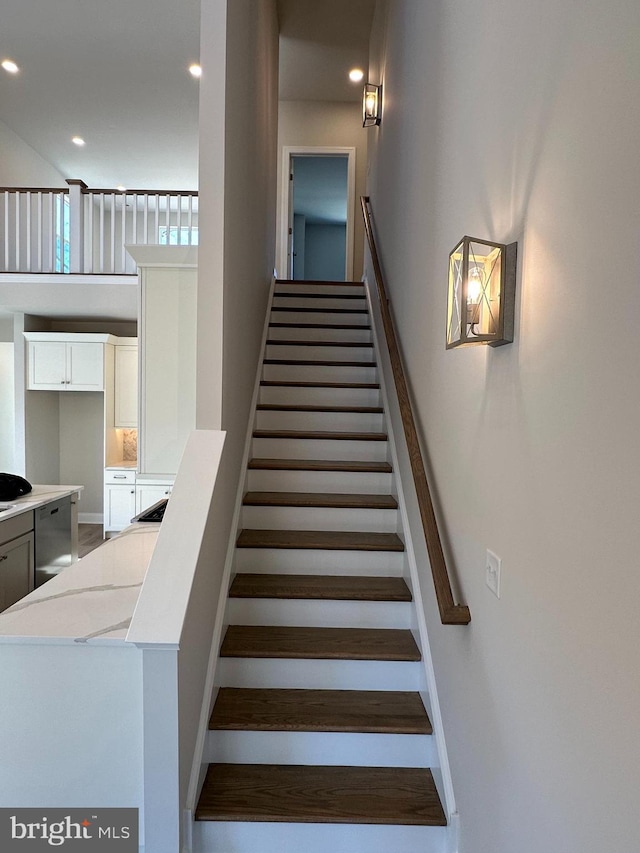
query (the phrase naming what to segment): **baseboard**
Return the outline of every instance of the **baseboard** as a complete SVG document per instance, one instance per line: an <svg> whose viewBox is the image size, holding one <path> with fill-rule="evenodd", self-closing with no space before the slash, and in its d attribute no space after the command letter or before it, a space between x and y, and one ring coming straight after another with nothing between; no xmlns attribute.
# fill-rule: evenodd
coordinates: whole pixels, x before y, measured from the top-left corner
<svg viewBox="0 0 640 853"><path fill-rule="evenodd" d="M82 513L78 512L78 524L96 524L103 525L103 513Z"/></svg>

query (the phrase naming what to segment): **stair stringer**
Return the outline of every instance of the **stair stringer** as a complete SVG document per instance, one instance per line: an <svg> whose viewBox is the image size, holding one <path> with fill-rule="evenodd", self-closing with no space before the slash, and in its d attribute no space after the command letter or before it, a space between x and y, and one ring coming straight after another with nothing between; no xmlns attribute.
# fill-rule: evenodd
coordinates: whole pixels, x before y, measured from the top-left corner
<svg viewBox="0 0 640 853"><path fill-rule="evenodd" d="M385 414L388 450L393 468L394 495L398 502L399 533L405 544L405 567L404 576L413 596L413 612L416 622L412 629L422 653L422 663L426 689L421 690L421 696L432 723L439 765L431 769L448 818L447 837L447 853L456 853L459 823L435 675L421 590L421 579L413 541L424 540L415 490L410 472L410 459L402 425L400 409L378 299L372 297L372 289L366 276L363 276L371 320L371 329L378 361L378 378ZM409 502L413 504L411 515L418 522L411 524ZM409 490L405 491L402 472L404 472L404 482L409 484ZM422 549L428 566L426 545Z"/></svg>
<svg viewBox="0 0 640 853"><path fill-rule="evenodd" d="M208 764L206 760L206 746L209 720L217 694L216 681L216 672L220 658L219 651L223 634L227 626L225 622L229 589L237 539L240 528L243 496L245 492L248 473L247 468L251 450L256 417L256 409L259 393L273 300L277 279L272 276L266 309L265 320L254 385L239 479L221 588L220 598L217 604L216 616L210 653L206 680L190 782L183 814L183 844L182 853L191 853L193 846L193 829L195 809L204 780Z"/></svg>

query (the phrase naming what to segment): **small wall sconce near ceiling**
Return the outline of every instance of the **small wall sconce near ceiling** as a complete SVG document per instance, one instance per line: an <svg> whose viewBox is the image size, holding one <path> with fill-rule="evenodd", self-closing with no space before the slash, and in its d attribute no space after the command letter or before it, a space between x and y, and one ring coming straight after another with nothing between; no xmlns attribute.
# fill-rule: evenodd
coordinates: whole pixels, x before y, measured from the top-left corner
<svg viewBox="0 0 640 853"><path fill-rule="evenodd" d="M514 325L517 243L501 244L464 236L450 254L449 261L447 331L446 349L477 344L502 345L513 341Z"/></svg>
<svg viewBox="0 0 640 853"><path fill-rule="evenodd" d="M363 127L377 126L381 124L382 86L369 83L364 86L363 103Z"/></svg>

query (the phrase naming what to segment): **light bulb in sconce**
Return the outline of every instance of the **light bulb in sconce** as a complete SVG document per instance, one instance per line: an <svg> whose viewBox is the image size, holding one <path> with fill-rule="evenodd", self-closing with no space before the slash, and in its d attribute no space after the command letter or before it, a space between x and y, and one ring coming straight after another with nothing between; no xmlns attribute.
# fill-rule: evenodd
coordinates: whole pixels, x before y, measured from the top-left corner
<svg viewBox="0 0 640 853"><path fill-rule="evenodd" d="M467 280L467 323L471 326L477 325L480 317L481 299L483 288L483 273L480 265L476 263L471 263Z"/></svg>

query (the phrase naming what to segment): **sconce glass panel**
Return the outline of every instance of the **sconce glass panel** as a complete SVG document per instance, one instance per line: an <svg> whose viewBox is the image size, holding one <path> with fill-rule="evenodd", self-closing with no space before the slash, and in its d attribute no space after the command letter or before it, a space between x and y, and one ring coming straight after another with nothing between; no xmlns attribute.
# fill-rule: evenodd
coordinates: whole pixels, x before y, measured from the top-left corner
<svg viewBox="0 0 640 853"><path fill-rule="evenodd" d="M363 103L363 127L375 126L381 124L381 96L382 86L368 83L364 86Z"/></svg>
<svg viewBox="0 0 640 853"><path fill-rule="evenodd" d="M478 344L497 346L513 341L516 264L516 243L504 245L465 236L449 255L448 309L447 316L447 348Z"/></svg>

